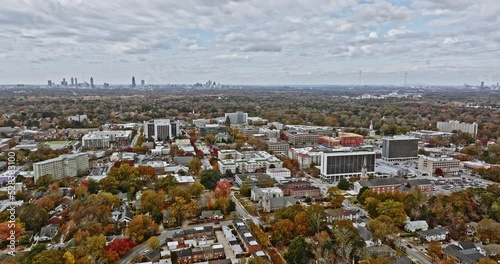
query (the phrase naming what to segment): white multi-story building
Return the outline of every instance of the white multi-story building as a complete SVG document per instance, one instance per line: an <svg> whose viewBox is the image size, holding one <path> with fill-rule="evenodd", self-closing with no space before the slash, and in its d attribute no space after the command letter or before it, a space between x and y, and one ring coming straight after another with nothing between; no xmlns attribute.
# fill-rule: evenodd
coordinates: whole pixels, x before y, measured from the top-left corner
<svg viewBox="0 0 500 264"><path fill-rule="evenodd" d="M265 171L270 168L282 168L282 161L270 154L264 151L248 151L240 153L238 152L231 154L232 159L220 159L218 162L220 172L224 173L228 170L235 174L238 170L241 173L251 172L250 173L260 170ZM239 157L241 158L234 158Z"/></svg>
<svg viewBox="0 0 500 264"><path fill-rule="evenodd" d="M115 143L118 145L122 146L126 145L130 143L132 131L128 130L129 131L120 131L96 131L90 132L82 137L82 146L85 148L109 148L111 145L111 143Z"/></svg>
<svg viewBox="0 0 500 264"><path fill-rule="evenodd" d="M143 125L144 129L144 135L147 139L151 138L156 141L165 141L171 139L175 137L180 136L181 132L180 131L180 122L175 120L165 119L154 119L156 120L145 121Z"/></svg>
<svg viewBox="0 0 500 264"><path fill-rule="evenodd" d="M349 148L342 148L340 149L328 152L323 152L320 170L320 176L323 181L328 182L338 182L342 177L361 176L365 169L366 175L374 175L375 171L375 152L365 151L354 151Z"/></svg>
<svg viewBox="0 0 500 264"><path fill-rule="evenodd" d="M242 124L247 123L248 114L240 111L238 111L234 113L225 113L224 121L227 120L228 117L232 125L235 124Z"/></svg>
<svg viewBox="0 0 500 264"><path fill-rule="evenodd" d="M433 176L438 168L442 170L444 176L450 176L454 175L458 173L460 169L460 161L448 156L428 156L420 155L418 162L418 169L422 171L426 172L431 176Z"/></svg>
<svg viewBox="0 0 500 264"><path fill-rule="evenodd" d="M474 122L474 123L471 124L457 121L458 120L451 120L447 122L437 122L437 127L440 131L447 132L460 131L469 133L474 137L478 136L477 135L478 128L478 124Z"/></svg>
<svg viewBox="0 0 500 264"><path fill-rule="evenodd" d="M81 153L77 154L70 154L62 155L57 158L47 160L39 162L33 164L34 174L34 180L36 184L38 178L42 176L47 174L51 174L55 179L60 179L67 176L73 177L81 174L89 172L89 156L85 153Z"/></svg>
<svg viewBox="0 0 500 264"><path fill-rule="evenodd" d="M266 174L268 175L278 182L282 182L286 181L291 177L291 173L289 169L287 168L270 168L266 170Z"/></svg>
<svg viewBox="0 0 500 264"><path fill-rule="evenodd" d="M288 156L290 159L297 160L299 164L300 168L305 169L305 168L309 168L312 163L316 164L317 165L321 165L321 158L322 152L320 152L311 147L307 147L305 148L290 148L288 151Z"/></svg>

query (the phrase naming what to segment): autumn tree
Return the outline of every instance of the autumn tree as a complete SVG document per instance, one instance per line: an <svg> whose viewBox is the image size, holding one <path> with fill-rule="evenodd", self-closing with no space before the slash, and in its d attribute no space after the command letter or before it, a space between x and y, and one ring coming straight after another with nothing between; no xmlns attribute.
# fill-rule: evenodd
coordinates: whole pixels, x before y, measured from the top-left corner
<svg viewBox="0 0 500 264"><path fill-rule="evenodd" d="M78 263L103 263L107 260L104 254L104 250L106 246L106 237L102 234L89 237L82 244L78 246L74 249L75 255Z"/></svg>
<svg viewBox="0 0 500 264"><path fill-rule="evenodd" d="M187 191L191 196L196 198L200 198L203 193L205 189L205 187L198 181L196 181L196 182L189 186L189 187Z"/></svg>
<svg viewBox="0 0 500 264"><path fill-rule="evenodd" d="M485 257L481 258L480 258L477 263L478 264L497 264L497 262L492 259Z"/></svg>
<svg viewBox="0 0 500 264"><path fill-rule="evenodd" d="M291 221L287 219L280 219L273 225L271 241L275 244L279 242L284 243L285 245L289 243L293 236L294 223Z"/></svg>
<svg viewBox="0 0 500 264"><path fill-rule="evenodd" d="M494 220L487 218L485 218L478 223L477 228L477 233L482 241L486 243L491 243L495 244L500 243L500 223L499 223Z"/></svg>
<svg viewBox="0 0 500 264"><path fill-rule="evenodd" d="M138 166L137 168L140 176L143 180L150 181L155 181L157 178L157 174L154 168L150 166Z"/></svg>
<svg viewBox="0 0 500 264"><path fill-rule="evenodd" d="M230 182L226 180L219 180L216 184L215 193L215 197L218 198L227 198L230 196L231 192L231 187L232 187Z"/></svg>
<svg viewBox="0 0 500 264"><path fill-rule="evenodd" d="M136 241L141 242L145 241L147 239L152 236L157 232L158 226L158 225L151 220L148 216L142 215L137 215L133 217L128 226L129 236Z"/></svg>
<svg viewBox="0 0 500 264"><path fill-rule="evenodd" d="M39 230L42 226L46 225L49 216L46 210L44 210L41 206L34 204L30 203L26 203L16 209L19 218L24 225L27 230Z"/></svg>
<svg viewBox="0 0 500 264"><path fill-rule="evenodd" d="M316 204L312 205L306 209L306 213L308 214L309 224L315 234L319 232L322 228L322 224L326 216L324 211L324 207L320 205Z"/></svg>
<svg viewBox="0 0 500 264"><path fill-rule="evenodd" d="M9 241L8 239L10 238L12 234L11 232L14 232L14 236L16 241L18 241L21 236L25 232L23 227L21 223L15 222L11 223L7 221L0 223L0 241L5 242L3 243L8 243Z"/></svg>
<svg viewBox="0 0 500 264"><path fill-rule="evenodd" d="M173 175L169 174L161 178L156 182L156 186L158 190L162 190L166 192L167 194L178 185L178 183L176 179Z"/></svg>
<svg viewBox="0 0 500 264"><path fill-rule="evenodd" d="M400 202L395 202L394 200L390 199L380 203L377 206L377 213L380 215L386 215L393 219L395 225L398 226L402 226L406 220L407 216L404 210L404 205Z"/></svg>
<svg viewBox="0 0 500 264"><path fill-rule="evenodd" d="M437 241L430 241L428 245L428 253L431 257L433 261L433 262L437 259L441 259L442 257L443 250L441 246L441 243Z"/></svg>
<svg viewBox="0 0 500 264"><path fill-rule="evenodd" d="M368 224L368 228L372 233L374 241L379 240L383 242L381 243L384 243L386 239L387 235L393 233L396 227L394 225L393 219L388 216L384 215L382 215L374 219L369 221Z"/></svg>
<svg viewBox="0 0 500 264"><path fill-rule="evenodd" d="M129 238L124 238L120 239L116 239L109 243L105 250L105 252L106 258L113 262L113 261L117 261L122 257L128 253L131 249L137 245L137 244L133 239Z"/></svg>
<svg viewBox="0 0 500 264"><path fill-rule="evenodd" d="M162 191L157 192L153 190L147 190L142 193L141 200L141 209L143 213L148 213L152 214L154 212L159 212L162 210L165 200L166 196L164 192Z"/></svg>
<svg viewBox="0 0 500 264"><path fill-rule="evenodd" d="M33 264L56 264L65 263L64 255L64 251L52 250L44 250L35 256L32 261Z"/></svg>
<svg viewBox="0 0 500 264"><path fill-rule="evenodd" d="M310 226L309 225L309 218L308 214L304 211L297 214L294 219L294 233L297 235L307 237L311 232L312 231Z"/></svg>
<svg viewBox="0 0 500 264"><path fill-rule="evenodd" d="M329 202L331 207L335 208L339 208L342 207L342 204L345 198L341 191L338 187L329 187L327 193L327 199Z"/></svg>
<svg viewBox="0 0 500 264"><path fill-rule="evenodd" d="M336 263L344 263L346 264L351 263L355 256L359 254L361 250L364 246L364 243L359 235L358 231L353 225L351 221L347 220L338 220L333 223L333 227L332 232L334 240L335 251L338 258Z"/></svg>
<svg viewBox="0 0 500 264"><path fill-rule="evenodd" d="M52 210L53 209L55 204L54 201L47 196L45 196L43 197L38 199L32 202L34 204L39 206L44 209L44 210L48 212Z"/></svg>
<svg viewBox="0 0 500 264"><path fill-rule="evenodd" d="M160 242L158 238L159 237L153 236L149 238L147 242L148 243L148 247L153 250L158 250L160 247Z"/></svg>
<svg viewBox="0 0 500 264"><path fill-rule="evenodd" d="M201 174L202 169L202 165L201 160L195 157L191 161L188 165L189 171L194 175L199 177Z"/></svg>

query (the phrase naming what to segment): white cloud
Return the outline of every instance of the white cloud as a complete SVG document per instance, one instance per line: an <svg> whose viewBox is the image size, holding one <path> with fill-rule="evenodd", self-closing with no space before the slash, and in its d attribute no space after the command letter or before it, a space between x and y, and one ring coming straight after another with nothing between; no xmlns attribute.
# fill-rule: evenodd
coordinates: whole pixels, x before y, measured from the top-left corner
<svg viewBox="0 0 500 264"><path fill-rule="evenodd" d="M387 33L388 36L391 37L399 35L406 34L412 31L404 27L399 27L401 28L396 28L390 29Z"/></svg>
<svg viewBox="0 0 500 264"><path fill-rule="evenodd" d="M261 0L243 1L215 0L188 0L184 1L168 0L74 0L25 0L11 2L0 9L0 51L0 68L4 70L2 81L12 83L45 83L45 79L58 80L78 72L110 83L129 81L131 74L148 76L157 81L190 83L214 77L223 82L243 83L261 81L265 83L322 82L351 82L350 76L363 65L374 70L372 81L377 82L376 69L409 69L402 61L419 61L423 67L414 71L428 71L424 62L432 58L433 67L441 62L463 62L452 71L472 71L462 65L474 66L471 77L481 69L488 74L496 68L491 58L500 57L499 0L433 0L403 1L396 5L389 0L358 1L354 0L286 0ZM471 82L463 79L440 76L439 81ZM285 69L290 73L285 78L281 67L297 64L297 69ZM331 70L330 74L316 74L326 69ZM196 65L202 60L204 65Z"/></svg>

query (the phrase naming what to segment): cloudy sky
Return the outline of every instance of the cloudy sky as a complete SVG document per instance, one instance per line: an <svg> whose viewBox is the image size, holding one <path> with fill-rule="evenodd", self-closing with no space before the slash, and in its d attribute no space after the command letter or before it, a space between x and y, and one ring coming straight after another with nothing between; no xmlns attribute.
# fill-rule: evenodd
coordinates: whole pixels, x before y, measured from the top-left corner
<svg viewBox="0 0 500 264"><path fill-rule="evenodd" d="M0 83L18 83L43 84L49 79L59 82L63 78L77 77L80 82L93 76L96 83L126 84L134 75L137 81L144 79L148 83L192 83L210 80L227 84L358 84L360 70L362 84L403 84L404 72L408 72L407 83L412 84L478 84L482 81L489 85L500 80L500 1L496 0L248 0L22 0L13 1L0 0L2 7L0 11Z"/></svg>

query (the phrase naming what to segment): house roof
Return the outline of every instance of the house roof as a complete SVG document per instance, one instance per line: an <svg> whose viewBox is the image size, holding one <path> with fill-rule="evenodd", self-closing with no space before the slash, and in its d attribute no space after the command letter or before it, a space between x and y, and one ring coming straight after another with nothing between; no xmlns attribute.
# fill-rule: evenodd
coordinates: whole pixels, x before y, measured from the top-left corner
<svg viewBox="0 0 500 264"><path fill-rule="evenodd" d="M361 226L359 226L357 227L359 235L363 238L364 241L368 241L372 239L373 237L372 233L365 227Z"/></svg>
<svg viewBox="0 0 500 264"><path fill-rule="evenodd" d="M468 264L472 264L474 263L485 255L480 254L479 251L470 249L466 250L464 250L460 247L456 245L450 245L443 249L447 253L454 256L459 259L462 263Z"/></svg>
<svg viewBox="0 0 500 264"><path fill-rule="evenodd" d="M370 187L384 186L388 186L399 185L403 183L401 179L391 178L373 178L375 179L371 179L365 182L361 182L359 183L363 186Z"/></svg>
<svg viewBox="0 0 500 264"><path fill-rule="evenodd" d="M159 258L161 256L161 252L157 250L154 250L150 251L146 254L145 255L146 258L150 260L152 260L156 258Z"/></svg>
<svg viewBox="0 0 500 264"><path fill-rule="evenodd" d="M49 225L42 227L39 234L40 237L44 237L44 236L52 238L57 234L58 230L57 226L50 224Z"/></svg>
<svg viewBox="0 0 500 264"><path fill-rule="evenodd" d="M201 214L201 218L211 218L216 215L218 216L223 215L220 210L211 210L209 211L202 211Z"/></svg>
<svg viewBox="0 0 500 264"><path fill-rule="evenodd" d="M419 235L422 236L430 236L437 235L448 234L449 232L447 228L445 227L441 227L443 228L437 228L423 231L423 230L415 232Z"/></svg>
<svg viewBox="0 0 500 264"><path fill-rule="evenodd" d="M298 200L291 196L287 196L283 197L277 197L269 198L270 200L270 207L273 208L280 208L284 207L288 205L292 205L296 203L297 201ZM268 198L269 196L266 194L265 196Z"/></svg>

